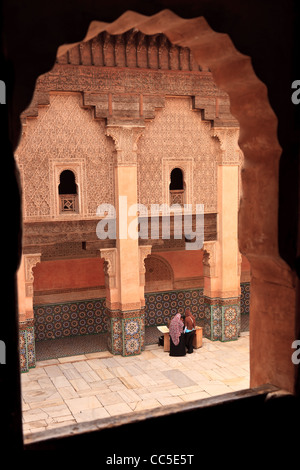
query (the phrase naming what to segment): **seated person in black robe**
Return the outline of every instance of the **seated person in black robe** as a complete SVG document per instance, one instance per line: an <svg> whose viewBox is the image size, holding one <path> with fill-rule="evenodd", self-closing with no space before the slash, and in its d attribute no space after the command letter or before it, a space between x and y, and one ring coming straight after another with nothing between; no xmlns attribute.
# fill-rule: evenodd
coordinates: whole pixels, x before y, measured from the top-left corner
<svg viewBox="0 0 300 470"><path fill-rule="evenodd" d="M186 354L185 338L184 329L184 324L181 318L181 313L177 313L171 321L169 326L170 338L170 356L185 356Z"/></svg>

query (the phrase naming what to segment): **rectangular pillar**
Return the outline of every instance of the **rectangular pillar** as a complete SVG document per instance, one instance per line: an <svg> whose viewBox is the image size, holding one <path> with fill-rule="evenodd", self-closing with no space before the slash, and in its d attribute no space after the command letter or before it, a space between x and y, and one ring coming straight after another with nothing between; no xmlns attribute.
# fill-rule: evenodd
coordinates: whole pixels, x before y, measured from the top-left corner
<svg viewBox="0 0 300 470"><path fill-rule="evenodd" d="M217 241L204 243L204 311L205 315L204 332L205 336L212 340L228 341L237 339L240 333L240 267L241 259L238 246L238 212L239 190L239 165L218 165L218 236Z"/></svg>
<svg viewBox="0 0 300 470"><path fill-rule="evenodd" d="M108 348L114 354L120 354L126 356L140 354L144 348L145 325L144 316L144 288L142 280L144 272L143 268L144 258L149 251L141 253L138 241L137 171L137 141L145 126L115 124L107 126L107 135L113 138L116 147L114 166L115 206L116 224L116 249L99 250L102 257L106 260L106 306L109 318Z"/></svg>
<svg viewBox="0 0 300 470"><path fill-rule="evenodd" d="M36 364L35 345L34 323L33 300L33 283L34 279L33 270L34 266L40 261L41 257L40 253L36 254L28 254L22 255L20 266L17 275L18 297L19 321L19 340L20 362L21 372L27 372L30 368L34 368Z"/></svg>

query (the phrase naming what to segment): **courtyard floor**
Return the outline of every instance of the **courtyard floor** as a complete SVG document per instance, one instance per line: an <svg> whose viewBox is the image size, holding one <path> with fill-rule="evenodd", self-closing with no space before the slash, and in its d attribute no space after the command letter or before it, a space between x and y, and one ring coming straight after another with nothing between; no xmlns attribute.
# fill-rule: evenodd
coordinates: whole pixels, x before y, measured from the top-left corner
<svg viewBox="0 0 300 470"><path fill-rule="evenodd" d="M26 373L21 374L23 419L23 430L25 441L31 434L67 425L129 413L134 411L151 409L177 403L183 403L249 388L249 332L243 332L237 341L229 342L213 342L203 337L203 345L192 354L184 357L170 357L168 353L163 351L163 347L156 345L148 345L142 355L130 357L113 356L107 351L89 353L82 355L57 358L38 362L35 368Z"/></svg>

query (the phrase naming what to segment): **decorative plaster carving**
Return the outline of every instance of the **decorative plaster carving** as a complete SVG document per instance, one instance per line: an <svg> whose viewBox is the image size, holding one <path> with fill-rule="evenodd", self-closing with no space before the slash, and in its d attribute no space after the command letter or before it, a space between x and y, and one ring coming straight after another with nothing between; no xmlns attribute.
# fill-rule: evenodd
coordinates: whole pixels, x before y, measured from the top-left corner
<svg viewBox="0 0 300 470"><path fill-rule="evenodd" d="M106 135L112 137L115 144L115 166L129 166L137 164L137 143L144 129L144 126L128 125L124 125L106 126Z"/></svg>
<svg viewBox="0 0 300 470"><path fill-rule="evenodd" d="M221 152L219 154L218 163L223 165L230 164L235 164L240 165L243 160L243 154L238 144L239 134L239 128L231 127L217 127L213 126L211 130L212 135L217 138L220 144Z"/></svg>
<svg viewBox="0 0 300 470"><path fill-rule="evenodd" d="M107 286L107 287L112 288L116 288L116 267L117 249L115 248L110 248L108 249L100 249L100 257L104 259L104 266L105 278Z"/></svg>
<svg viewBox="0 0 300 470"><path fill-rule="evenodd" d="M216 277L217 273L216 260L216 244L217 242L210 241L208 242L204 242L203 247L203 275L206 277Z"/></svg>
<svg viewBox="0 0 300 470"><path fill-rule="evenodd" d="M170 265L167 260L160 256L153 253L149 258L146 258L145 263L146 270L145 279L148 288L156 284L154 283L160 283L160 285L167 284L169 288L173 288L174 276L173 271Z"/></svg>
<svg viewBox="0 0 300 470"><path fill-rule="evenodd" d="M91 109L82 109L82 98L80 93L74 94L65 93L61 94L50 93L50 105L39 110L39 116L34 119L27 120L27 129L26 134L21 140L16 152L23 185L22 191L24 220L42 220L59 218L55 196L57 189L59 176L55 169L72 169L78 178L82 208L81 217L96 217L96 211L99 204L104 203L114 204L113 162L113 143L105 135L105 121L94 121Z"/></svg>
<svg viewBox="0 0 300 470"><path fill-rule="evenodd" d="M138 159L138 201L148 207L153 204L167 203L169 199L168 195L169 177L171 167L182 166L185 174L187 202L193 204L204 204L204 213L217 212L217 179L216 164L218 156L221 152L219 144L211 135L211 123L201 120L201 113L193 110L191 97L166 97L164 109L156 111L156 116L154 120L147 123L145 130L139 142Z"/></svg>
<svg viewBox="0 0 300 470"><path fill-rule="evenodd" d="M39 254L32 254L24 255L25 275L25 282L33 282L34 280L33 269L36 265L38 263L41 261L41 253L37 253Z"/></svg>
<svg viewBox="0 0 300 470"><path fill-rule="evenodd" d="M139 268L140 282L140 286L144 286L145 284L145 274L146 270L145 263L145 259L151 254L152 246L150 245L142 245L144 246L139 246Z"/></svg>
<svg viewBox="0 0 300 470"><path fill-rule="evenodd" d="M22 255L24 256L24 260L25 282L25 293L26 297L33 297L33 284L34 278L33 269L40 261L41 263L41 253L36 253L38 254L34 254Z"/></svg>

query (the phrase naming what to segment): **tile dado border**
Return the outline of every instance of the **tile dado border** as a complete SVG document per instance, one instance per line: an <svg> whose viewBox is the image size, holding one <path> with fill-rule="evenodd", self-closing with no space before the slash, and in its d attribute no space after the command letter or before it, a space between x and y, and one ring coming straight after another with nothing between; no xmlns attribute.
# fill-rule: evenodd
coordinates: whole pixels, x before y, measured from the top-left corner
<svg viewBox="0 0 300 470"><path fill-rule="evenodd" d="M131 356L140 354L144 350L145 344L145 326L144 309L138 309L140 310L124 311L109 311L108 315L110 323L110 327L108 335L108 348L111 353L115 355Z"/></svg>
<svg viewBox="0 0 300 470"><path fill-rule="evenodd" d="M241 285L241 294L240 303L241 315L245 315L249 314L250 308L250 282L246 281L248 282L241 282L240 287Z"/></svg>
<svg viewBox="0 0 300 470"><path fill-rule="evenodd" d="M240 297L225 299L204 297L204 336L213 341L219 340L222 341L228 341L237 340L240 334L241 323L240 314Z"/></svg>
<svg viewBox="0 0 300 470"><path fill-rule="evenodd" d="M88 299L77 301L73 301L39 305L34 305L34 317L35 337L36 341L61 338L71 336L104 333L108 331L108 321L107 310L105 304L105 298L99 298L97 299Z"/></svg>
<svg viewBox="0 0 300 470"><path fill-rule="evenodd" d="M156 326L166 324L166 320L171 318L177 312L184 313L185 307L190 307L198 323L204 322L204 334L208 339L226 341L237 339L240 331L240 314L249 314L250 292L250 283L241 283L241 298L225 299L211 299L204 297L202 288L176 290L150 293L145 294L145 305L143 309L125 311L115 310L110 310L106 307L105 298L90 299L62 302L50 304L34 305L35 318L19 324L20 360L21 372L25 372L34 367L36 362L35 351L35 341L81 335L100 333L107 334L109 350L114 354L121 354L127 356L139 354L144 349L145 339L145 326Z"/></svg>
<svg viewBox="0 0 300 470"><path fill-rule="evenodd" d="M34 368L36 364L35 346L34 323L33 318L24 322L20 322L19 327L19 346L20 368L21 372L28 372L29 368Z"/></svg>
<svg viewBox="0 0 300 470"><path fill-rule="evenodd" d="M191 289L185 289L169 290L158 292L145 293L145 326L155 326L164 325L177 313L184 315L185 309L189 307L192 313L196 317L196 322L200 324L204 317L204 307L203 288L195 288Z"/></svg>

